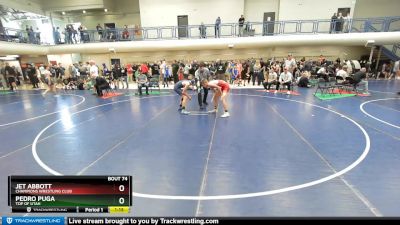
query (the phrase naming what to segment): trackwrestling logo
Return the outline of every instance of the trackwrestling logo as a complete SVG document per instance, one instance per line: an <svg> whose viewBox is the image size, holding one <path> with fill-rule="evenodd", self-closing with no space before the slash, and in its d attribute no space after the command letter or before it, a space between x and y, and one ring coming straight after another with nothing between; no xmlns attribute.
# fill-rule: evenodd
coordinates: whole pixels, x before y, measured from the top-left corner
<svg viewBox="0 0 400 225"><path fill-rule="evenodd" d="M64 225L64 217L2 217L2 224L5 225Z"/></svg>

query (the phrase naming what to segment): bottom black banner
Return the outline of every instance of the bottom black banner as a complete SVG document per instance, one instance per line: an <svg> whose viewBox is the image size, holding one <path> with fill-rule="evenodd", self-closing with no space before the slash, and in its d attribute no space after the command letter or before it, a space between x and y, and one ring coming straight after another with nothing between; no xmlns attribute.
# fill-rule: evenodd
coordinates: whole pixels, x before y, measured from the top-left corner
<svg viewBox="0 0 400 225"><path fill-rule="evenodd" d="M191 218L183 217L111 217L67 217L66 224L69 225L79 225L83 224L88 225L155 225L182 224L197 224L204 225L227 224L265 224L266 222L287 223L293 222L297 224L300 223L309 224L315 222L319 224L324 223L322 222L337 221L341 222L348 221L355 222L359 221L365 224L371 223L373 224L382 223L387 224L394 221L397 224L400 220L400 218L349 218L351 217L339 218L335 217L331 218L285 218L281 217L265 218L249 218L245 217L225 218L209 218L195 217Z"/></svg>

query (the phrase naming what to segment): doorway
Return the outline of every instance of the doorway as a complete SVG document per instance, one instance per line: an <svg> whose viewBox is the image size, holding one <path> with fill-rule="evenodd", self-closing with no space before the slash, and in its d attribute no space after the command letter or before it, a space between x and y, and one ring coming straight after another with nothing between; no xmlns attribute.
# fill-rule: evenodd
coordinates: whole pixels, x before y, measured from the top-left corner
<svg viewBox="0 0 400 225"><path fill-rule="evenodd" d="M115 65L116 64L121 65L120 60L121 59L111 59L111 65Z"/></svg>
<svg viewBox="0 0 400 225"><path fill-rule="evenodd" d="M275 12L264 12L263 23L264 24L263 29L263 36L269 35L273 35L274 33L274 26L275 16Z"/></svg>
<svg viewBox="0 0 400 225"><path fill-rule="evenodd" d="M350 16L350 12L351 8L338 8L338 12L337 15L339 15L339 13L342 13L343 18L344 17L348 17Z"/></svg>
<svg viewBox="0 0 400 225"><path fill-rule="evenodd" d="M188 16L186 15L179 15L181 16L177 16L178 24L178 38L187 38L188 36Z"/></svg>

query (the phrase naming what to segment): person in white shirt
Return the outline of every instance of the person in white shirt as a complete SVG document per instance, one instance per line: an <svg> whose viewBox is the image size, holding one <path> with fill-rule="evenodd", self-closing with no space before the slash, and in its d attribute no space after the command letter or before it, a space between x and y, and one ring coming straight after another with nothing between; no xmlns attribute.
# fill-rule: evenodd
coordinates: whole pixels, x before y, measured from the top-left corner
<svg viewBox="0 0 400 225"><path fill-rule="evenodd" d="M90 60L89 62L90 66L90 70L89 70L90 72L89 73L91 78L95 78L94 79L98 77L99 73L98 71L98 67L96 65L94 60Z"/></svg>
<svg viewBox="0 0 400 225"><path fill-rule="evenodd" d="M296 62L294 58L293 59L292 54L289 54L287 59L285 61L284 67L288 68L288 71L293 74L293 72L296 67Z"/></svg>
<svg viewBox="0 0 400 225"><path fill-rule="evenodd" d="M328 72L326 67L325 65L321 67L317 72L317 77L320 78L324 78L327 82L329 79Z"/></svg>
<svg viewBox="0 0 400 225"><path fill-rule="evenodd" d="M280 74L279 81L277 85L277 90L278 90L280 85L287 85L288 89L287 95L288 94L290 94L290 88L293 76L292 77L292 73L289 72L287 67L285 67L283 72ZM276 90L275 93L277 92Z"/></svg>
<svg viewBox="0 0 400 225"><path fill-rule="evenodd" d="M351 32L351 19L349 14L348 14L343 18L344 20L343 32L347 33Z"/></svg>
<svg viewBox="0 0 400 225"><path fill-rule="evenodd" d="M52 77L52 75L50 71L50 66L46 66L46 67L43 71L43 73L46 83L48 86L48 87L42 94L42 96L46 96L44 95L49 91L53 92L53 94L56 94L55 85L55 81L56 83L55 77ZM56 98L59 95L55 95Z"/></svg>
<svg viewBox="0 0 400 225"><path fill-rule="evenodd" d="M90 66L89 73L91 80L91 82L93 86L93 91L94 93L92 94L97 94L97 92L95 87L96 83L96 79L99 75L98 68L96 65L94 60L90 60L89 62Z"/></svg>
<svg viewBox="0 0 400 225"><path fill-rule="evenodd" d="M343 66L336 74L336 76L342 77L344 81L348 76L349 76L347 72L347 66Z"/></svg>

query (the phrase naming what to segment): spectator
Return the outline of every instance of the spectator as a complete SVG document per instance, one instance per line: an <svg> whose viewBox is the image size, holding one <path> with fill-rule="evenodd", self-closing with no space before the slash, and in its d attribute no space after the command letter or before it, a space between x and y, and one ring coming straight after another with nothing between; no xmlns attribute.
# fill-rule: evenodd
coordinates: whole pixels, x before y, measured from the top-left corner
<svg viewBox="0 0 400 225"><path fill-rule="evenodd" d="M47 83L48 87L42 94L43 96L49 91L50 91L55 94L56 94L56 90L55 86L56 82L55 78L50 71L50 65L48 66L46 66L43 74L44 74L46 85Z"/></svg>
<svg viewBox="0 0 400 225"><path fill-rule="evenodd" d="M300 76L298 83L298 87L310 88L308 87L310 87L309 76L310 74L306 71L305 71L301 74L301 78Z"/></svg>
<svg viewBox="0 0 400 225"><path fill-rule="evenodd" d="M257 81L258 85L261 85L261 78L260 80L261 75L259 74L262 74L262 68L263 70L261 63L259 62L261 61L257 59L256 62L253 67L253 71L252 82L254 87L255 85L255 81L257 77Z"/></svg>
<svg viewBox="0 0 400 225"><path fill-rule="evenodd" d="M162 69L161 70L161 74L163 75L162 79L163 77L163 83L164 89L166 85L168 88L168 81L171 75L170 73L169 66L166 62L165 60L164 60L161 65L161 67L162 68L158 68L158 65L157 66L158 69ZM158 63L154 63L156 64Z"/></svg>
<svg viewBox="0 0 400 225"><path fill-rule="evenodd" d="M177 83L179 80L178 72L179 70L179 64L175 59L174 62L172 65L172 72L174 83Z"/></svg>
<svg viewBox="0 0 400 225"><path fill-rule="evenodd" d="M341 65L341 60L342 59L338 58L336 59L336 63L338 66Z"/></svg>
<svg viewBox="0 0 400 225"><path fill-rule="evenodd" d="M131 64L127 64L126 67L127 76L128 76L127 84L130 84L128 83L133 81L133 76L134 70L132 65Z"/></svg>
<svg viewBox="0 0 400 225"><path fill-rule="evenodd" d="M27 24L25 30L27 33L28 35L29 32L29 26Z"/></svg>
<svg viewBox="0 0 400 225"><path fill-rule="evenodd" d="M270 90L271 85L276 85L276 90L278 90L278 86L277 83L278 85L277 73L273 70L271 69L269 72L269 73L265 82L263 82L263 85L266 90Z"/></svg>
<svg viewBox="0 0 400 225"><path fill-rule="evenodd" d="M242 37L243 35L243 30L244 30L243 28L245 20L244 16L242 14L238 21L239 27L239 35L237 36Z"/></svg>
<svg viewBox="0 0 400 225"><path fill-rule="evenodd" d="M99 73L97 65L96 65L94 60L90 60L89 63L90 65L89 74L92 81L92 83L93 87L96 83L96 79L99 75ZM96 88L93 89L93 94L97 94Z"/></svg>
<svg viewBox="0 0 400 225"><path fill-rule="evenodd" d="M31 25L28 32L29 42L29 43L34 44L35 42L35 35L33 29L33 28Z"/></svg>
<svg viewBox="0 0 400 225"><path fill-rule="evenodd" d="M221 21L220 17L217 17L215 24L215 38L220 38L220 31Z"/></svg>
<svg viewBox="0 0 400 225"><path fill-rule="evenodd" d="M336 21L337 21L336 24L336 33L338 33L342 32L344 23L344 19L341 12L340 14L339 12L339 14Z"/></svg>
<svg viewBox="0 0 400 225"><path fill-rule="evenodd" d="M347 33L350 32L351 32L351 19L349 14L348 14L344 17L343 32Z"/></svg>
<svg viewBox="0 0 400 225"><path fill-rule="evenodd" d="M97 33L98 31L99 39L100 40L101 40L103 36L103 29L99 23L96 27Z"/></svg>
<svg viewBox="0 0 400 225"><path fill-rule="evenodd" d="M288 94L290 94L290 88L292 80L292 76L293 77L291 73L289 72L287 67L285 67L283 72L280 74L279 81L277 85L277 90L279 89L279 85L287 85L288 89L287 95ZM276 91L275 92L276 94Z"/></svg>
<svg viewBox="0 0 400 225"><path fill-rule="evenodd" d="M125 24L124 29L122 33L122 38L125 39L129 39L129 33L127 25L126 26Z"/></svg>
<svg viewBox="0 0 400 225"><path fill-rule="evenodd" d="M78 29L78 30L80 34L80 42L83 43L89 42L89 37L86 31L86 28L85 27L81 25Z"/></svg>
<svg viewBox="0 0 400 225"><path fill-rule="evenodd" d="M148 90L149 87L148 82L147 76L143 73L141 73L141 75L140 73L136 79L138 84L138 91L140 96L142 96L142 88L145 87L146 89L146 95L149 95Z"/></svg>
<svg viewBox="0 0 400 225"><path fill-rule="evenodd" d="M328 82L329 80L329 76L328 71L326 67L326 65L323 65L317 72L317 77L320 78L324 78L324 80Z"/></svg>
<svg viewBox="0 0 400 225"><path fill-rule="evenodd" d="M95 83L94 88L97 92L97 94L99 97L103 96L103 90L106 90L111 88L109 84L105 78L99 76L95 78L96 82L96 85Z"/></svg>
<svg viewBox="0 0 400 225"><path fill-rule="evenodd" d="M297 67L296 61L293 57L291 53L287 55L289 56L288 57L285 61L284 67L285 66L287 69L288 67L289 72L293 74L294 69Z"/></svg>
<svg viewBox="0 0 400 225"><path fill-rule="evenodd" d="M334 14L331 18L331 22L330 31L329 33L331 33L335 31L337 29L335 28L337 24L336 23L337 19L337 15L335 12Z"/></svg>
<svg viewBox="0 0 400 225"><path fill-rule="evenodd" d="M363 94L365 94L369 95L368 86L368 82L366 74L366 69L364 66L360 71L356 72L353 77L354 79L354 88L356 91L357 86L361 85L364 86L363 91L364 91Z"/></svg>
<svg viewBox="0 0 400 225"><path fill-rule="evenodd" d="M67 44L71 44L72 40L72 33L69 25L68 24L65 28L65 41Z"/></svg>
<svg viewBox="0 0 400 225"><path fill-rule="evenodd" d="M35 36L36 44L39 44L40 46L41 42L41 38L39 28L36 28Z"/></svg>
<svg viewBox="0 0 400 225"><path fill-rule="evenodd" d="M206 37L206 27L203 22L202 22L199 28L200 34L200 38L201 38L205 39Z"/></svg>
<svg viewBox="0 0 400 225"><path fill-rule="evenodd" d="M122 74L122 70L119 64L115 64L112 70L112 79L115 89L119 89L119 84L121 81Z"/></svg>
<svg viewBox="0 0 400 225"><path fill-rule="evenodd" d="M127 74L127 70L124 64L123 64L121 68L121 79L123 89L124 87L124 82L126 85L126 89L130 88L129 87L128 79Z"/></svg>
<svg viewBox="0 0 400 225"><path fill-rule="evenodd" d="M15 69L13 68L15 67L11 67L7 61L6 63L5 70L5 74L11 91L16 91L16 86L17 88L16 82L16 78L17 74Z"/></svg>
<svg viewBox="0 0 400 225"><path fill-rule="evenodd" d="M344 78L342 79L345 80L347 79L345 78L349 76L347 72L347 68L348 68L347 66L343 66L336 74L336 76Z"/></svg>
<svg viewBox="0 0 400 225"><path fill-rule="evenodd" d="M61 42L61 38L59 30L59 28L58 26L55 30L53 27L54 31L54 40L55 44L60 44Z"/></svg>
<svg viewBox="0 0 400 225"><path fill-rule="evenodd" d="M319 62L321 66L322 65L326 63L326 61L325 57L321 54L319 58Z"/></svg>
<svg viewBox="0 0 400 225"><path fill-rule="evenodd" d="M71 42L77 44L78 42L78 32L71 24L72 36L73 42Z"/></svg>
<svg viewBox="0 0 400 225"><path fill-rule="evenodd" d="M25 28L27 40L25 41L28 43L30 43L30 32L29 27L30 26L26 25L26 30Z"/></svg>
<svg viewBox="0 0 400 225"><path fill-rule="evenodd" d="M224 75L226 70L226 65L218 59L216 65L216 78L220 80L224 79Z"/></svg>
<svg viewBox="0 0 400 225"><path fill-rule="evenodd" d="M36 70L33 65L29 64L28 63L28 67L27 71L29 79L32 85L32 88L37 89L35 88L39 88L38 84L39 82L36 75Z"/></svg>
<svg viewBox="0 0 400 225"><path fill-rule="evenodd" d="M141 74L147 75L149 71L149 69L147 65L147 63L142 63L140 67L140 70Z"/></svg>

